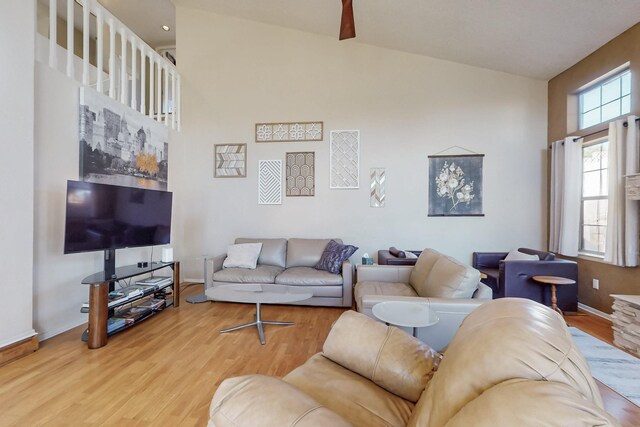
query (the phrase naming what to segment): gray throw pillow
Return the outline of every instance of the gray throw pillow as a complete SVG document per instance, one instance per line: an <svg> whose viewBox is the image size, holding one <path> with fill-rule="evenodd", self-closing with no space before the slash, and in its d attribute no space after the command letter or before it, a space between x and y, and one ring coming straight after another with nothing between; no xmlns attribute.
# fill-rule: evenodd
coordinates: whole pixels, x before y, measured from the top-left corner
<svg viewBox="0 0 640 427"><path fill-rule="evenodd" d="M341 274L342 263L346 260L359 248L351 245L344 245L332 240L327 245L318 263L315 265L315 269L327 271L334 274Z"/></svg>

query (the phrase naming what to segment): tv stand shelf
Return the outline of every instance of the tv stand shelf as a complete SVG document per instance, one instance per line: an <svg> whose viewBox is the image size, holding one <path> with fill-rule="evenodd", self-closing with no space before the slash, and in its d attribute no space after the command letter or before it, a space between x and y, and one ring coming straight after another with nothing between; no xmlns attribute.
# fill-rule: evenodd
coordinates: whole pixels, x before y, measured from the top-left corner
<svg viewBox="0 0 640 427"><path fill-rule="evenodd" d="M109 332L107 327L108 319L113 313L113 309L124 304L128 304L148 296L152 295L156 292L168 287L173 287L173 301L167 300L163 309L171 305L178 308L179 304L180 262L154 262L145 268L132 265L115 268L115 273L110 275L104 271L95 273L83 279L81 283L90 285L89 306L89 317L88 328L83 335L83 341L86 337L89 350L106 346L109 336L133 326L146 319L158 313L163 310L153 311L148 315L139 319L133 323ZM122 280L149 273L167 267L173 268L173 283L160 286L155 290L128 299L112 307L108 307L109 301L108 294L115 281Z"/></svg>

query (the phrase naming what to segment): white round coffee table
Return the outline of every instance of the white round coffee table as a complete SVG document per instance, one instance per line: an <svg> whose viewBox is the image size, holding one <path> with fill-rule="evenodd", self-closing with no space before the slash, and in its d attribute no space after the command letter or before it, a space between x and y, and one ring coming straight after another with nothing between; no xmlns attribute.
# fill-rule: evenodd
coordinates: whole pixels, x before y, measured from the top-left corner
<svg viewBox="0 0 640 427"><path fill-rule="evenodd" d="M256 326L258 330L261 344L265 344L263 325L294 325L294 322L269 321L262 320L261 315L261 304L281 304L302 301L310 298L313 296L312 292L296 287L281 285L269 285L240 284L236 285L224 285L216 286L206 290L206 294L210 299L218 301L244 303L252 303L256 304L256 310L255 321L241 325L221 330L221 334L252 326Z"/></svg>
<svg viewBox="0 0 640 427"><path fill-rule="evenodd" d="M430 309L428 304L419 302L403 301L385 301L374 305L372 309L373 315L380 320L391 325L408 328L413 328L413 334L415 337L415 328L432 326L438 323L439 319L436 313Z"/></svg>

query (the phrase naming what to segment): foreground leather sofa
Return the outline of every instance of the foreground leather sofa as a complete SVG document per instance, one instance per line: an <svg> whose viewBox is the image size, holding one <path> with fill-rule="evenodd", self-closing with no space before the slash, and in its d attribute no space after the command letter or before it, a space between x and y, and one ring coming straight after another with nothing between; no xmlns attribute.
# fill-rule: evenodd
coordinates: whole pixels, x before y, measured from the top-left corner
<svg viewBox="0 0 640 427"><path fill-rule="evenodd" d="M342 265L341 274L333 274L325 271L317 270L314 267L321 257L325 248L331 239L304 239L300 238L276 239L236 238L235 244L252 243L262 243L262 248L255 269L237 268L223 268L223 264L226 254L205 258L205 291L214 286L221 286L235 284L273 284L304 287L304 289L313 293L312 298L288 304L299 305L351 307L352 303L353 279L353 270L351 262L347 259ZM339 239L332 239L339 243L343 242Z"/></svg>
<svg viewBox="0 0 640 427"><path fill-rule="evenodd" d="M346 311L334 325L324 344L322 353L317 354L282 379L260 375L250 375L225 380L216 391L210 407L209 427L357 426L376 427L466 427L619 426L616 420L604 411L601 397L584 358L575 345L561 316L547 307L526 299L506 298L485 303L466 318L442 358L422 342L395 328L384 325L356 312Z"/></svg>
<svg viewBox="0 0 640 427"><path fill-rule="evenodd" d="M440 319L435 325L424 328L416 328L415 336L438 351L442 350L451 340L464 318L482 304L492 299L492 292L489 287L480 282L480 272L472 267L428 247L422 251L415 266L358 266L358 282L354 290L357 311L375 319L372 311L373 305L386 301L409 301L428 305L430 310Z"/></svg>

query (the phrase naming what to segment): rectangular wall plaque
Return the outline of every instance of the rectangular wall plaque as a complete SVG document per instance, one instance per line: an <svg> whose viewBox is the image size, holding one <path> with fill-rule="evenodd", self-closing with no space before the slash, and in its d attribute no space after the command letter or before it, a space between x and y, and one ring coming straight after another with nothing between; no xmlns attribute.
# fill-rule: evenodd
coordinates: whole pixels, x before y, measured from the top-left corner
<svg viewBox="0 0 640 427"><path fill-rule="evenodd" d="M282 204L282 160L259 160L259 167L258 192L258 204L269 205Z"/></svg>
<svg viewBox="0 0 640 427"><path fill-rule="evenodd" d="M255 142L289 142L312 141L323 141L323 121L317 121L315 122L294 122L272 123L256 123L255 128Z"/></svg>

